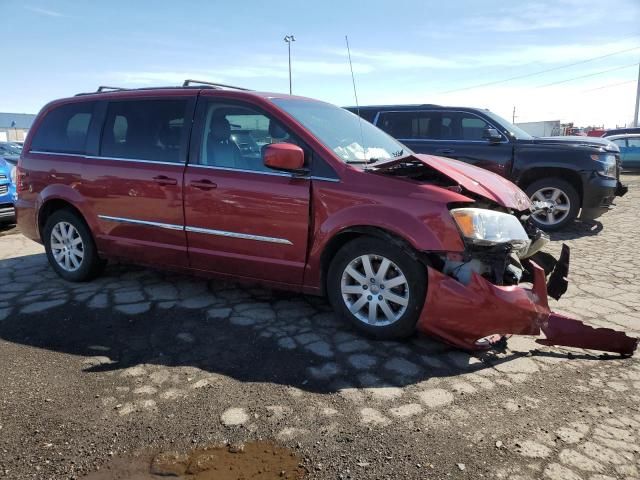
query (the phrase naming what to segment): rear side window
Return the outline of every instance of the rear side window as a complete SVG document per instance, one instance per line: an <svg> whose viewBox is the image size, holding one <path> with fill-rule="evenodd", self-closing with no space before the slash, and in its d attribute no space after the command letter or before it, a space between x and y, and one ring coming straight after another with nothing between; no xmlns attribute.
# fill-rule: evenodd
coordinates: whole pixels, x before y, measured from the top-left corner
<svg viewBox="0 0 640 480"><path fill-rule="evenodd" d="M184 120L187 107L187 99L144 100L113 102L109 103L101 140L100 155L106 157L139 160L144 160L181 163L181 148L186 139L184 134L185 126Z"/></svg>
<svg viewBox="0 0 640 480"><path fill-rule="evenodd" d="M398 139L424 139L433 138L432 129L433 125L432 116L429 112L382 112L378 118L377 126L392 136Z"/></svg>
<svg viewBox="0 0 640 480"><path fill-rule="evenodd" d="M47 113L35 134L31 144L31 151L37 151L59 153L86 154L87 137L95 106L95 102L82 102L63 105Z"/></svg>

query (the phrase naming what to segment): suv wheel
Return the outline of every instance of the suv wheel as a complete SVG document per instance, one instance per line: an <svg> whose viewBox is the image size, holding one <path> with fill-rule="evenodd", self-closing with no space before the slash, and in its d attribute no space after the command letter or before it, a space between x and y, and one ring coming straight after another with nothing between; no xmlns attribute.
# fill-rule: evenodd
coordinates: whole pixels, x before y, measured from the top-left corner
<svg viewBox="0 0 640 480"><path fill-rule="evenodd" d="M548 231L559 230L571 222L577 217L580 207L580 199L578 194L572 185L565 181L557 178L546 178L534 182L526 188L526 192L532 201L545 202L549 207L532 215L534 222L542 229Z"/></svg>
<svg viewBox="0 0 640 480"><path fill-rule="evenodd" d="M404 338L413 333L425 299L427 280L425 267L400 248L387 242L374 238L365 237L351 241L338 251L329 268L327 281L328 297L336 312L347 319L359 330L373 337L383 339Z"/></svg>
<svg viewBox="0 0 640 480"><path fill-rule="evenodd" d="M49 217L45 225L43 239L48 260L50 264L59 276L68 281L80 282L89 280L99 274L105 262L98 257L94 240L83 220L73 213L66 210L58 210Z"/></svg>

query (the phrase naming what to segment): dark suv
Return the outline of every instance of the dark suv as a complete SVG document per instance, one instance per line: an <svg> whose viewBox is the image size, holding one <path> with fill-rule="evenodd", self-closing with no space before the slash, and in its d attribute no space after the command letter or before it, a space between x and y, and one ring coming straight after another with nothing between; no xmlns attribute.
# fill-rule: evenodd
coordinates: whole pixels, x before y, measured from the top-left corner
<svg viewBox="0 0 640 480"><path fill-rule="evenodd" d="M449 157L476 165L502 175L520 186L532 200L535 210L533 218L540 227L546 230L559 230L579 216L583 219L595 219L612 207L615 197L624 195L627 189L619 183L620 156L618 147L605 139L586 137L533 137L501 117L487 110L462 107L446 107L434 105L389 105L385 106L346 107L402 142L415 152Z"/></svg>

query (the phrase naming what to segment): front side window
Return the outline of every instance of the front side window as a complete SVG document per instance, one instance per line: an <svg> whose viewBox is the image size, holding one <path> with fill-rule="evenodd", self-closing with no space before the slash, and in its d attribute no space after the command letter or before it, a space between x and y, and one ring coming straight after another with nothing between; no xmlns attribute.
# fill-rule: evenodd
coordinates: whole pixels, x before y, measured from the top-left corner
<svg viewBox="0 0 640 480"><path fill-rule="evenodd" d="M181 163L181 147L185 141L184 128L185 124L184 120L188 101L183 99L157 100L144 100L110 102L108 108L101 140L100 155L106 157L176 163Z"/></svg>
<svg viewBox="0 0 640 480"><path fill-rule="evenodd" d="M85 154L87 136L96 102L80 102L60 106L47 113L34 136L30 148L35 151L58 153Z"/></svg>
<svg viewBox="0 0 640 480"><path fill-rule="evenodd" d="M612 142L619 146L617 147L623 148L627 146L626 143L626 139L622 138L620 139L616 139Z"/></svg>
<svg viewBox="0 0 640 480"><path fill-rule="evenodd" d="M207 104L204 116L204 132L199 155L199 163L203 165L234 169L264 172L274 172L270 168L265 166L262 159L262 150L265 145L276 143L293 143L303 147L300 141L290 134L281 124L264 113L251 106L234 103L214 102Z"/></svg>
<svg viewBox="0 0 640 480"><path fill-rule="evenodd" d="M324 102L286 98L274 98L272 102L293 117L323 144L345 163L370 163L374 161L401 157L412 153L403 145L380 129L365 121L356 115L346 110Z"/></svg>

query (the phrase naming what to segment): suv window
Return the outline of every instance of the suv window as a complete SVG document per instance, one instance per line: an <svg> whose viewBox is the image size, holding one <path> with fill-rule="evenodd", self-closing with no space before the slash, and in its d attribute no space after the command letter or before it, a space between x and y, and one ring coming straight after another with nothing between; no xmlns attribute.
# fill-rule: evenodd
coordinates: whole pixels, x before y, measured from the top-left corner
<svg viewBox="0 0 640 480"><path fill-rule="evenodd" d="M63 105L47 113L35 134L31 144L31 150L47 152L81 154L86 153L86 145L87 135L93 114L95 102L81 102Z"/></svg>
<svg viewBox="0 0 640 480"><path fill-rule="evenodd" d="M621 138L619 139L615 139L611 141L620 147L626 147L626 143L627 143L625 138Z"/></svg>
<svg viewBox="0 0 640 480"><path fill-rule="evenodd" d="M137 160L144 160L181 163L181 147L185 141L184 128L184 120L187 107L187 99L176 99L109 102L101 141L100 156Z"/></svg>
<svg viewBox="0 0 640 480"><path fill-rule="evenodd" d="M377 124L377 126L394 137L400 139L422 139L433 138L433 132L434 120L433 115L428 112L410 111L405 112L384 112L380 114Z"/></svg>
<svg viewBox="0 0 640 480"><path fill-rule="evenodd" d="M285 130L280 123L255 108L235 103L226 103L213 101L207 105L204 115L204 133L199 156L199 163L204 165L255 171L273 172L273 170L265 166L262 159L262 147L274 143L294 143L305 149L304 145Z"/></svg>
<svg viewBox="0 0 640 480"><path fill-rule="evenodd" d="M470 113L456 112L443 112L441 123L441 139L452 140L483 141L484 129L493 127L491 125L479 117Z"/></svg>

